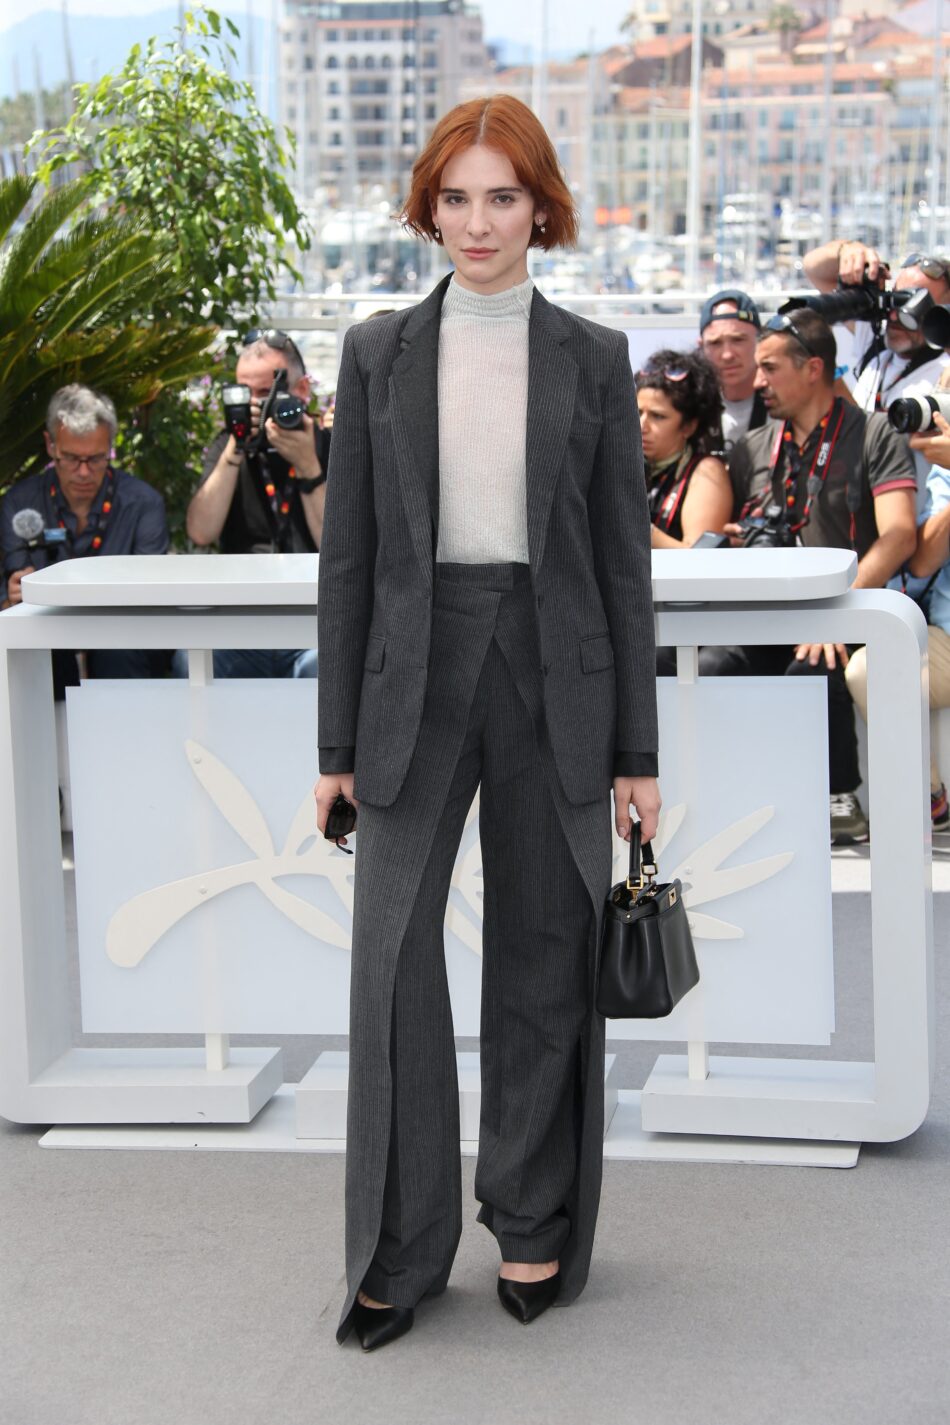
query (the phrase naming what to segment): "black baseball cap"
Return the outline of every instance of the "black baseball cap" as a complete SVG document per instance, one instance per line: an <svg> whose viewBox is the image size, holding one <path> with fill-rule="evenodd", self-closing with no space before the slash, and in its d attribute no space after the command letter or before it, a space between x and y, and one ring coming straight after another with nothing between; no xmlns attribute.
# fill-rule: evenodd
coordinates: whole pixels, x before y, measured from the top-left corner
<svg viewBox="0 0 950 1425"><path fill-rule="evenodd" d="M714 320L729 319L750 323L757 329L761 329L761 320L758 307L748 294L738 289L726 289L713 294L703 305L700 313L699 324L700 335ZM719 312L714 310L722 304L731 304L735 309Z"/></svg>

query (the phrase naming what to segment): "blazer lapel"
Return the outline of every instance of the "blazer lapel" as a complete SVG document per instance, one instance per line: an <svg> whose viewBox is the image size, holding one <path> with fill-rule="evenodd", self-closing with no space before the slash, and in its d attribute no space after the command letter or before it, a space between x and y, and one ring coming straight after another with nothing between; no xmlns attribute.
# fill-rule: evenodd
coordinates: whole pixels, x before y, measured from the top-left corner
<svg viewBox="0 0 950 1425"><path fill-rule="evenodd" d="M416 552L427 581L431 586L438 525L439 502L438 352L441 305L449 278L445 278L411 313L401 335L401 350L394 361L389 380L389 394L396 454L400 472L400 487Z"/></svg>
<svg viewBox="0 0 950 1425"><path fill-rule="evenodd" d="M562 346L571 329L559 312L535 288L529 322L529 345L526 447L527 521L529 553L532 568L537 570L542 560L555 483L563 462L572 421L578 373L576 363Z"/></svg>

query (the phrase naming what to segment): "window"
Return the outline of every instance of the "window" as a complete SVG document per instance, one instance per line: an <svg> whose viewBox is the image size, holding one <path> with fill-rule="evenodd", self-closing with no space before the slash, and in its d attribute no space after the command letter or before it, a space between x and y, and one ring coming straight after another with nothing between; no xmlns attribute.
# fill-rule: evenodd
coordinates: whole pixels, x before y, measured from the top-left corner
<svg viewBox="0 0 950 1425"><path fill-rule="evenodd" d="M438 55L436 51L425 51L423 54L423 67L429 69L433 69L437 67L438 63Z"/></svg>
<svg viewBox="0 0 950 1425"><path fill-rule="evenodd" d="M434 103L427 103L425 106L425 118L430 121L434 121L436 117L437 107Z"/></svg>
<svg viewBox="0 0 950 1425"><path fill-rule="evenodd" d="M342 137L340 131L334 131L330 136L330 142L331 146L338 147L342 145Z"/></svg>
<svg viewBox="0 0 950 1425"><path fill-rule="evenodd" d="M312 55L305 55L303 58L303 69L306 71L313 71L314 67L314 59Z"/></svg>
<svg viewBox="0 0 950 1425"><path fill-rule="evenodd" d="M330 54L325 61L325 68L330 69L338 68L339 62L336 55Z"/></svg>
<svg viewBox="0 0 950 1425"><path fill-rule="evenodd" d="M295 120L297 116L297 110L295 106L289 106L287 110L287 117L289 121Z"/></svg>
<svg viewBox="0 0 950 1425"><path fill-rule="evenodd" d="M437 92L438 82L435 78L428 77L424 79L423 88L425 94L434 94Z"/></svg>
<svg viewBox="0 0 950 1425"><path fill-rule="evenodd" d="M403 130L402 137L402 142L404 146L413 146L415 143L415 134L413 130Z"/></svg>
<svg viewBox="0 0 950 1425"><path fill-rule="evenodd" d="M338 106L333 106L328 111L328 120L331 122L339 122L341 118L340 110Z"/></svg>
<svg viewBox="0 0 950 1425"><path fill-rule="evenodd" d="M557 124L558 128L563 129L567 127L568 123L568 115L567 110L562 107L557 110Z"/></svg>
<svg viewBox="0 0 950 1425"><path fill-rule="evenodd" d="M367 54L364 58L364 69L369 70L375 69L375 57L371 54Z"/></svg>
<svg viewBox="0 0 950 1425"><path fill-rule="evenodd" d="M403 54L402 63L403 68L411 68L415 66L415 55L410 51Z"/></svg>
<svg viewBox="0 0 950 1425"><path fill-rule="evenodd" d="M340 92L340 85L338 80L330 80L327 84L327 92L332 95L338 95Z"/></svg>
<svg viewBox="0 0 950 1425"><path fill-rule="evenodd" d="M324 32L325 43L334 43L338 42L338 31L335 29L329 29Z"/></svg>
<svg viewBox="0 0 950 1425"><path fill-rule="evenodd" d="M351 54L347 56L346 65L347 69L353 70L357 68L359 63L357 56Z"/></svg>
<svg viewBox="0 0 950 1425"><path fill-rule="evenodd" d="M391 54L386 53L381 56L380 64L382 68L387 69L393 68L392 67L393 62Z"/></svg>

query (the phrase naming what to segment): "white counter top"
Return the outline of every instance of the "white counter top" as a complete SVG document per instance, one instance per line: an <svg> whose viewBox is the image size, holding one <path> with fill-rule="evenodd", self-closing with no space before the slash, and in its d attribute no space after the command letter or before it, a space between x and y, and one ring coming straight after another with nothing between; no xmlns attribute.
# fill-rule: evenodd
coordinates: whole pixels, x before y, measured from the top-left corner
<svg viewBox="0 0 950 1425"><path fill-rule="evenodd" d="M24 577L22 585L24 603L62 608L178 608L299 606L316 605L318 556L305 554L245 555L120 556L68 560ZM833 598L845 593L852 583L857 565L856 555L846 550L767 549L729 550L654 551L652 559L654 601L661 603L722 603L799 602Z"/></svg>
<svg viewBox="0 0 950 1425"><path fill-rule="evenodd" d="M318 556L314 554L264 554L194 555L131 555L67 560L27 576L22 580L23 603L71 607L217 607L277 605L316 605Z"/></svg>

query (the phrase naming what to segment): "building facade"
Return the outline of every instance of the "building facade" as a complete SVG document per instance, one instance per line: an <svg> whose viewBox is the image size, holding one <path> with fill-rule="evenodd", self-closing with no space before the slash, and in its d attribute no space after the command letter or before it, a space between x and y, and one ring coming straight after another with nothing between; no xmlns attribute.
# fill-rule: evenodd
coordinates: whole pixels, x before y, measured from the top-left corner
<svg viewBox="0 0 950 1425"><path fill-rule="evenodd" d="M285 0L279 63L280 118L297 139L297 188L306 199L322 188L331 204L356 205L378 189L386 200L396 201L406 193L413 161L438 118L456 103L464 79L489 69L479 9L461 0L315 0Z"/></svg>

